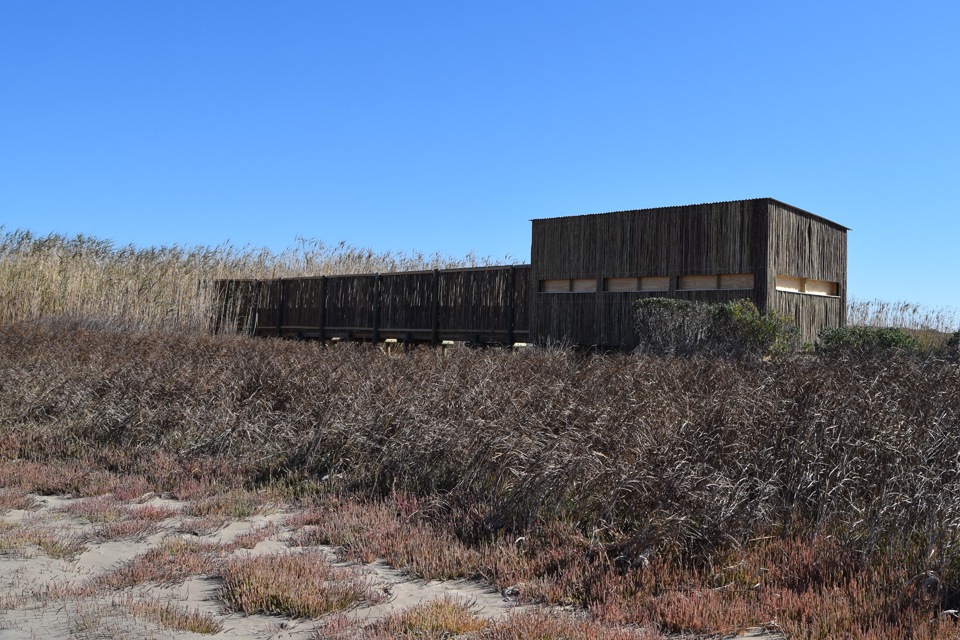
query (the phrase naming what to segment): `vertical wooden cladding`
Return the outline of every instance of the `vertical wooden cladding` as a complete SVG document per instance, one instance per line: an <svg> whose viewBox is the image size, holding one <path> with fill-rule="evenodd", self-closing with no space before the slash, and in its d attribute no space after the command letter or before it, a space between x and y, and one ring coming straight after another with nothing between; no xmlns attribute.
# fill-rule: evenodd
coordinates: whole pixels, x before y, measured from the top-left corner
<svg viewBox="0 0 960 640"><path fill-rule="evenodd" d="M847 268L846 233L847 229L837 224L771 200L769 207L772 269L779 274L826 281L838 282L843 286L846 282Z"/></svg>
<svg viewBox="0 0 960 640"><path fill-rule="evenodd" d="M766 281L766 202L749 200L711 204L629 211L533 221L531 256L535 282L553 282L564 279L595 278L606 284L605 291L594 293L563 294L553 287L535 295L534 318L531 328L534 341L627 347L637 345L637 338L633 329L632 305L637 299L659 295L678 295L672 287L659 292L646 292L632 281L642 284L646 279L669 278L675 282L679 276L705 277L711 281L711 289L726 288L730 282ZM693 297L712 301L748 297L764 309L766 300L760 294L766 287L754 286L744 290Z"/></svg>
<svg viewBox="0 0 960 640"><path fill-rule="evenodd" d="M486 342L511 343L529 339L530 270L527 264L503 267L285 279L269 281L222 281L216 284L223 300L219 305L222 323L228 319L235 324L249 326L251 332L269 335L307 335L315 337L391 338L416 341L457 340L479 340Z"/></svg>
<svg viewBox="0 0 960 640"><path fill-rule="evenodd" d="M326 277L326 326L332 331L353 331L373 329L373 311L376 280L376 275ZM313 318L312 322L290 326L298 328L317 326L318 320Z"/></svg>
<svg viewBox="0 0 960 640"><path fill-rule="evenodd" d="M532 221L533 239L531 250L531 265L537 279L564 279L596 277L598 271L597 216L577 216L569 218L561 218Z"/></svg>
<svg viewBox="0 0 960 640"><path fill-rule="evenodd" d="M381 331L400 330L420 331L425 332L431 329L432 323L435 273L432 271L386 274L381 275L380 327Z"/></svg>
<svg viewBox="0 0 960 640"><path fill-rule="evenodd" d="M491 338L497 335L505 337L509 327L511 273L509 268L449 270L441 272L439 330L447 334L455 333L469 339L472 334ZM512 308L516 309L519 300L514 299Z"/></svg>
<svg viewBox="0 0 960 640"><path fill-rule="evenodd" d="M774 200L768 200L769 240L768 276L766 281L769 291L770 308L795 318L805 341L814 341L819 330L827 326L834 327L844 326L846 322L847 246L846 227ZM792 278L799 282L808 279L824 282L823 290L814 293L829 294L835 291L828 283L836 283L836 297L775 290L778 275L785 284Z"/></svg>
<svg viewBox="0 0 960 640"><path fill-rule="evenodd" d="M820 330L826 327L841 327L845 321L845 303L841 297L830 297L814 295L808 295L779 291L773 291L774 298L773 305L776 310L794 319L800 331L802 340L806 342L814 342Z"/></svg>

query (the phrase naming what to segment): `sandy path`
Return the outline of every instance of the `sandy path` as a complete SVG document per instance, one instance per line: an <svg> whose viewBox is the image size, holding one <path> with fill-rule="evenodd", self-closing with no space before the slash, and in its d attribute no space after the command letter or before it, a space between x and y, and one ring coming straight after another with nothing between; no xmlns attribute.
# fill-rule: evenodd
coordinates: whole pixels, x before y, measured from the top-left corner
<svg viewBox="0 0 960 640"><path fill-rule="evenodd" d="M287 544L293 530L282 523L291 512L280 511L229 522L215 532L200 536L184 531L191 529L189 519L181 515L186 503L151 496L126 506L151 506L172 510L172 514L158 523L156 531L135 539L99 540L93 537L98 527L85 518L63 511L79 501L64 497L34 496L35 504L28 510L11 510L0 516L0 639L107 638L309 638L325 623L321 620L295 620L278 616L246 615L230 612L219 598L220 580L210 576L191 576L180 584L162 585L150 584L79 595L68 593L172 539L225 543L272 523L277 528L251 548L231 550L231 554L250 555L291 553L299 549ZM471 601L482 617L497 617L507 614L516 604L477 581L434 581L426 584L380 562L362 566L371 583L388 595L385 602L371 606L361 605L346 613L350 618L366 622L376 620L391 612L437 598L452 596ZM213 636L172 630L131 613L129 603L142 600L175 604L187 610L203 612L222 624L223 630ZM12 547L9 540L20 532L40 532L59 543L84 545L80 553L59 557L31 542ZM320 547L333 563L337 561L334 548Z"/></svg>

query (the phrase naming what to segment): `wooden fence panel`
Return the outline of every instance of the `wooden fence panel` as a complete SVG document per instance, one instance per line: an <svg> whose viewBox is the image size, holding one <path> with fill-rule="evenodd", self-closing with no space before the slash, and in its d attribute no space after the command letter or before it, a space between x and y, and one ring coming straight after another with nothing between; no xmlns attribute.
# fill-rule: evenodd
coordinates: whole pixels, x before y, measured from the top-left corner
<svg viewBox="0 0 960 640"><path fill-rule="evenodd" d="M460 332L467 333L500 332L506 333L508 326L507 314L508 310L507 286L509 273L507 269L484 269L482 270L448 270L441 272L438 326L441 332Z"/></svg>
<svg viewBox="0 0 960 640"><path fill-rule="evenodd" d="M403 333L418 333L429 332L432 327L432 313L435 281L438 276L432 271L422 272L383 274L381 278L380 305L380 329L384 331Z"/></svg>
<svg viewBox="0 0 960 640"><path fill-rule="evenodd" d="M348 331L368 329L373 329L374 296L377 279L377 275L361 275L359 276L334 276L326 278L327 292L327 298L326 327L332 331Z"/></svg>
<svg viewBox="0 0 960 640"><path fill-rule="evenodd" d="M528 339L531 297L529 265L344 276L313 277L263 281L243 280L217 282L219 326L232 327L264 335L294 335L319 338L346 337L377 340L389 338L437 343L442 340L476 340L511 344Z"/></svg>
<svg viewBox="0 0 960 640"><path fill-rule="evenodd" d="M283 296L284 306L283 315L283 329L309 330L317 326L321 303L319 297L321 280L311 278L309 279L283 279Z"/></svg>

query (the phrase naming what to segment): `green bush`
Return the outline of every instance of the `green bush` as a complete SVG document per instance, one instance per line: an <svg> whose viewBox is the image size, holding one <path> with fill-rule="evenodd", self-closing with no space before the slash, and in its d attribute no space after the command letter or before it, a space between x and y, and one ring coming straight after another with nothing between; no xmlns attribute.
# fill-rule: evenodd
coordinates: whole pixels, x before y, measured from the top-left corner
<svg viewBox="0 0 960 640"><path fill-rule="evenodd" d="M797 348L799 344L799 330L788 316L771 311L763 315L752 302L746 299L742 299L718 305L719 337L723 343L735 346L738 350L761 354L780 354Z"/></svg>
<svg viewBox="0 0 960 640"><path fill-rule="evenodd" d="M798 332L788 317L772 312L762 314L751 301L745 299L724 303L696 303L684 300L667 298L649 298L640 300L635 305L635 325L639 335L641 348L652 353L676 355L691 355L695 353L741 357L747 355L761 356L770 353L782 353L798 346Z"/></svg>
<svg viewBox="0 0 960 640"><path fill-rule="evenodd" d="M920 353L923 349L922 344L914 337L908 334L899 328L891 327L875 327L849 326L838 328L825 328L819 332L816 348L818 353L834 356L846 354L873 356L895 352Z"/></svg>

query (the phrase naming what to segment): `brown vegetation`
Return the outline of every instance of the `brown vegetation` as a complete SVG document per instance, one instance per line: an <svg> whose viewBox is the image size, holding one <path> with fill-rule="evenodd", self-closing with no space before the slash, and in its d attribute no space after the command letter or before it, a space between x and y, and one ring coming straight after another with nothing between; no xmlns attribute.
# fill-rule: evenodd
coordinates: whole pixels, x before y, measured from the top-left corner
<svg viewBox="0 0 960 640"><path fill-rule="evenodd" d="M95 498L70 506L92 526L91 540L144 535L173 513L154 507L123 509L118 504L154 491L193 501L181 527L205 533L285 499L302 505L293 544L337 544L345 557L366 562L379 558L426 578L481 577L522 601L575 606L592 620L526 613L470 631L483 638L564 637L622 638L643 636L633 625L652 625L666 631L718 633L767 622L797 638L955 638L960 588L960 369L955 362L901 353L878 357L790 355L766 362L620 355L596 358L558 350L387 353L363 348L209 336L214 279L348 273L473 265L486 261L386 254L309 242L281 254L236 247L134 249L87 237L35 236L15 230L0 237L0 511L31 508L30 492ZM195 574L222 575L228 553L253 546L274 530L265 526L226 545L183 541L163 545L83 587L88 592L178 581ZM850 300L851 324L903 327L933 341L945 341L958 324L955 310ZM418 608L362 631L370 637L400 629L440 634L477 623L467 605L449 602ZM76 555L84 546L77 536L45 532L26 521L19 527L0 527L0 554ZM141 615L200 630L206 623L201 614L142 606ZM258 587L243 596L253 603L263 592ZM345 638L361 632L344 622ZM284 564L277 576L297 575ZM238 563L232 576L250 574Z"/></svg>
<svg viewBox="0 0 960 640"><path fill-rule="evenodd" d="M16 490L97 495L95 487L135 487L197 499L226 493L227 497L198 502L198 513L252 513L271 496L251 497L257 488L306 505L299 542L332 542L360 560L382 557L425 576L481 576L527 601L579 605L605 623L655 624L666 630L712 632L774 620L786 631L818 637L952 637L958 629L949 611L960 607L960 503L952 499L960 487L960 372L956 363L916 357L822 359L808 355L753 362L629 355L590 357L557 350L384 353L378 350L231 337L117 333L49 324L0 327L0 485ZM109 586L181 579L180 565L206 569L214 550L184 548L116 573Z"/></svg>
<svg viewBox="0 0 960 640"><path fill-rule="evenodd" d="M385 599L385 595L370 585L360 570L354 567L335 567L329 563L321 552L308 551L304 553L231 558L222 569L223 586L221 597L228 605L247 614L260 613L285 615L296 618L321 616L350 608L360 602L376 603Z"/></svg>

